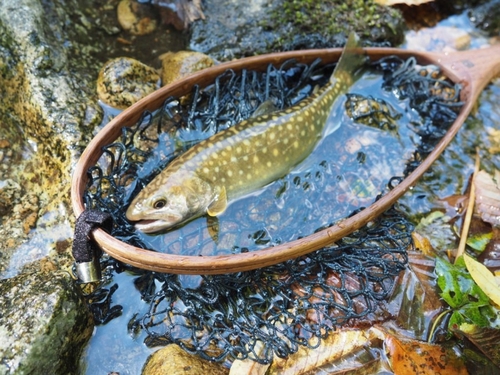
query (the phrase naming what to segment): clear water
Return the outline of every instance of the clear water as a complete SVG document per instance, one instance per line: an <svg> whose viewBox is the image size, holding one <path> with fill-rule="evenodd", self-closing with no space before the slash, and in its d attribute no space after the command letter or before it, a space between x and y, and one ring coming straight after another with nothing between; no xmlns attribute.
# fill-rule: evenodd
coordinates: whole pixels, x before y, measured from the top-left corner
<svg viewBox="0 0 500 375"><path fill-rule="evenodd" d="M307 236L344 218L356 210L370 205L378 195L387 191L387 185L393 176L402 176L407 163L420 141L412 129L412 124L419 124L423 121L415 111L408 110L406 101L399 100L393 92L382 89L382 75L371 72L366 74L351 87L350 93L383 100L391 107L395 129L389 130L354 122L345 111L346 96L339 98L335 104L327 127L338 128L319 142L315 150L289 174L259 190L230 204L226 212L217 218L217 229L212 229L213 221L204 216L191 221L179 228L166 233L150 235L135 231L147 248L166 253L188 255L219 255L245 251L253 251ZM156 166L152 163L147 163L150 169ZM152 173L142 169L141 174ZM179 143L171 140L165 144Z"/></svg>
<svg viewBox="0 0 500 375"><path fill-rule="evenodd" d="M481 95L477 111L469 117L461 130L442 155L416 185L400 199L400 203L415 220L437 207L439 199L455 194L461 194L465 189L467 180L473 170L476 148L478 148L482 159L482 167L490 172L494 168L500 168L500 102L500 80L496 79ZM143 301L133 281L138 277L133 272L113 273L112 284L117 283L119 287L112 298L113 305L118 304L123 305L123 315L104 325L96 326L94 333L81 360L87 375L104 374L115 371L123 375L139 375L146 358L158 348L148 348L143 342L145 334L132 335L127 326L135 314L142 314L149 305ZM450 16L450 20L460 27L467 18L465 15L455 18ZM197 280L186 280L187 286ZM477 35L473 39L472 46L478 40ZM479 40L485 40L483 36L479 35Z"/></svg>

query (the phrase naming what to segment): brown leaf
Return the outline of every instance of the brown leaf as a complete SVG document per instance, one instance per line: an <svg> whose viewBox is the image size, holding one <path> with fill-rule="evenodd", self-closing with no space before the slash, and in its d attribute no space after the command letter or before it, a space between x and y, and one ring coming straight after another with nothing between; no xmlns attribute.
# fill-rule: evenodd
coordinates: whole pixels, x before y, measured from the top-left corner
<svg viewBox="0 0 500 375"><path fill-rule="evenodd" d="M436 204L441 207L445 210L445 215L453 219L457 217L462 215L466 208L468 203L468 195L453 195L437 200Z"/></svg>
<svg viewBox="0 0 500 375"><path fill-rule="evenodd" d="M407 374L422 375L426 374L457 375L464 375L468 374L462 359L458 357L452 350L448 350L441 346L408 339L402 339L390 334L386 334L385 344L394 374Z"/></svg>
<svg viewBox="0 0 500 375"><path fill-rule="evenodd" d="M201 0L195 0L191 1L187 0L177 0L163 1L153 0L153 4L157 4L160 8L160 12L163 24L172 24L176 29L181 30L187 29L191 23L198 19L205 19L205 17L201 7Z"/></svg>
<svg viewBox="0 0 500 375"><path fill-rule="evenodd" d="M425 255L418 252L409 252L409 266L398 280L398 290L393 302L400 308L396 320L397 324L402 328L414 332L415 338L426 340L435 317L443 310L444 306L442 301L436 291L436 284L434 270L435 262L434 258Z"/></svg>
<svg viewBox="0 0 500 375"><path fill-rule="evenodd" d="M500 330L492 328L481 328L471 324L462 324L457 330L457 332L463 334L496 365L500 367Z"/></svg>

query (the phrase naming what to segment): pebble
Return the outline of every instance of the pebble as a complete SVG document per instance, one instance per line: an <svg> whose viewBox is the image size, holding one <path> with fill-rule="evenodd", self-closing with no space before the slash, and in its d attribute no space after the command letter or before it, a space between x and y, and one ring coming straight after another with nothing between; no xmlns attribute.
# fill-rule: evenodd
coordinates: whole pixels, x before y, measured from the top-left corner
<svg viewBox="0 0 500 375"><path fill-rule="evenodd" d="M171 52L164 53L159 57L162 62L162 72L161 77L163 86L173 82L200 70L213 66L215 62L211 57L202 53L189 51L180 51L175 53Z"/></svg>
<svg viewBox="0 0 500 375"><path fill-rule="evenodd" d="M184 374L220 375L229 373L228 369L217 363L211 362L190 354L181 349L177 344L170 344L152 354L148 359L143 369L142 375Z"/></svg>
<svg viewBox="0 0 500 375"><path fill-rule="evenodd" d="M151 7L145 4L141 4L135 1L129 0L121 0L117 8L117 15L118 21L123 29L134 35L146 35L152 33L157 27L158 23Z"/></svg>
<svg viewBox="0 0 500 375"><path fill-rule="evenodd" d="M158 88L159 76L155 69L144 64L134 59L126 57L121 57L110 60L106 63L99 73L97 84L97 91L100 100L106 104L114 108L125 109L154 91Z"/></svg>

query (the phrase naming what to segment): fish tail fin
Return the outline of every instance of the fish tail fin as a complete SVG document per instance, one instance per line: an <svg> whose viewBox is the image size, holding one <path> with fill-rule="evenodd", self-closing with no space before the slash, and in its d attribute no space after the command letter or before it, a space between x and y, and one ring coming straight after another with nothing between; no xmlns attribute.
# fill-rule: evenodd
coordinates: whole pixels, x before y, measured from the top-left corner
<svg viewBox="0 0 500 375"><path fill-rule="evenodd" d="M352 80L351 84L358 79L361 73L360 68L367 62L367 57L361 46L360 47L357 35L352 31L349 35L348 39L338 63L330 79L331 83L337 80Z"/></svg>

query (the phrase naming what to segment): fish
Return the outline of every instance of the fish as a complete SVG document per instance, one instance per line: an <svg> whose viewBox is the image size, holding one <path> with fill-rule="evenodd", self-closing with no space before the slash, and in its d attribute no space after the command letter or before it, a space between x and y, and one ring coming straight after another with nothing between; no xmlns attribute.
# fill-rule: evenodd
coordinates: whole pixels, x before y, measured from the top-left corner
<svg viewBox="0 0 500 375"><path fill-rule="evenodd" d="M324 134L328 117L337 98L346 93L355 80L359 78L359 71L368 59L358 44L356 35L351 33L338 63L327 84L316 90L309 97L286 109L264 113L257 108L258 114L210 137L200 142L172 161L147 185L133 199L126 211L126 219L135 224L135 228L145 233L152 233L165 231L205 214L216 218L224 212L231 201L253 192L286 175L312 152ZM269 107L265 101L262 105Z"/></svg>

